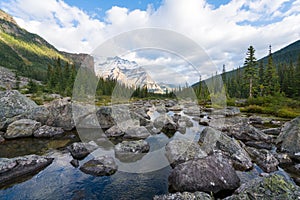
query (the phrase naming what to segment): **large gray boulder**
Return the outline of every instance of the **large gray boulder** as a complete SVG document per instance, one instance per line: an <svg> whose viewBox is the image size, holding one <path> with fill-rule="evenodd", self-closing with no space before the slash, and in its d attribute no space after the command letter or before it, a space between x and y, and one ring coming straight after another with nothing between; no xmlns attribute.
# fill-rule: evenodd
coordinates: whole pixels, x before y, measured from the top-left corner
<svg viewBox="0 0 300 200"><path fill-rule="evenodd" d="M274 155L269 152L268 150L264 149L256 149L252 147L246 147L246 149L249 154L256 164L263 169L267 173L276 171L279 164L278 160L276 159Z"/></svg>
<svg viewBox="0 0 300 200"><path fill-rule="evenodd" d="M106 129L107 129L115 125L116 124L112 115L112 108L110 107L101 107L97 110L96 114L101 128Z"/></svg>
<svg viewBox="0 0 300 200"><path fill-rule="evenodd" d="M201 150L199 145L193 141L188 140L184 139L178 139L170 141L165 147L166 151L166 156L172 167L174 167L179 164L186 162L186 161L205 157L208 155L202 150Z"/></svg>
<svg viewBox="0 0 300 200"><path fill-rule="evenodd" d="M8 124L6 121L10 118L12 118L36 107L37 107L37 104L33 101L20 93L16 90L8 90L6 91L0 92L0 130L4 130L7 128Z"/></svg>
<svg viewBox="0 0 300 200"><path fill-rule="evenodd" d="M281 132L276 141L279 146L281 151L289 153L291 156L295 156L295 154L300 153L300 117L298 117L288 122L286 122L283 127L282 126Z"/></svg>
<svg viewBox="0 0 300 200"><path fill-rule="evenodd" d="M239 123L229 128L229 133L234 137L239 140L241 140L245 142L248 141L259 141L269 143L273 142L272 141L272 137L266 134L260 130L247 123Z"/></svg>
<svg viewBox="0 0 300 200"><path fill-rule="evenodd" d="M41 123L30 119L22 119L17 121L16 121L9 125L5 134L4 135L5 138L8 139L16 138L21 137L28 137L32 136L35 131L41 126Z"/></svg>
<svg viewBox="0 0 300 200"><path fill-rule="evenodd" d="M220 150L227 156L231 159L236 170L242 170L240 171L251 169L253 166L251 159L247 152L245 151L238 141L233 138L230 137L221 132L210 127L206 127L203 131L200 136L199 143L201 144L201 148L209 154L210 154L217 150Z"/></svg>
<svg viewBox="0 0 300 200"><path fill-rule="evenodd" d="M109 156L101 156L97 158L95 158L83 164L80 168L81 171L87 174L89 174L95 176L108 176L114 174L117 170L118 167L117 166L113 158Z"/></svg>
<svg viewBox="0 0 300 200"><path fill-rule="evenodd" d="M231 191L236 189L239 185L240 181L234 169L228 160L220 155L213 155L200 159L192 160L178 165L174 168L169 177L169 184L173 190L181 192L185 191L192 192L201 191L211 193L211 192L216 193L223 191Z"/></svg>
<svg viewBox="0 0 300 200"><path fill-rule="evenodd" d="M249 200L273 199L284 200L290 200L299 199L300 193L300 188L293 183L288 180L286 180L283 176L275 174L265 177L261 177L253 179L245 183L235 191L235 194L229 197L225 198L225 200L238 200L242 199Z"/></svg>
<svg viewBox="0 0 300 200"><path fill-rule="evenodd" d="M150 148L150 146L147 141L141 140L137 140L139 141L123 141L115 146L114 151L115 149L115 155L120 161L125 162L134 162L141 159L145 154L149 152Z"/></svg>
<svg viewBox="0 0 300 200"><path fill-rule="evenodd" d="M163 115L161 115L154 120L154 127L160 130L165 133L167 133L174 134L176 131L178 127L178 126L169 115L165 114Z"/></svg>
<svg viewBox="0 0 300 200"><path fill-rule="evenodd" d="M37 173L44 168L52 163L53 159L48 157L33 155L28 155L23 157L9 158L0 158L0 185L3 185L9 182L20 180L20 177L31 174L35 174Z"/></svg>
<svg viewBox="0 0 300 200"><path fill-rule="evenodd" d="M184 192L181 193L179 192L175 193L173 193L162 195L158 195L154 196L153 200L213 200L213 196L212 198L209 194L202 192L194 192L196 193Z"/></svg>
<svg viewBox="0 0 300 200"><path fill-rule="evenodd" d="M108 137L120 137L124 135L125 134L124 131L123 131L116 125L113 126L107 130L105 131L105 135Z"/></svg>

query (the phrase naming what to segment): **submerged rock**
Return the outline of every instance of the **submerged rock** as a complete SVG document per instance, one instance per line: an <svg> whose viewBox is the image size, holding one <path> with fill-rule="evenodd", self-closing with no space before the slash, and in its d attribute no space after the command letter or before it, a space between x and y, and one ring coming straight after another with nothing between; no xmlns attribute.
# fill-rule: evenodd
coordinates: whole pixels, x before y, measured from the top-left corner
<svg viewBox="0 0 300 200"><path fill-rule="evenodd" d="M98 148L98 147L95 143L89 142L91 143L76 142L72 144L68 147L68 149L74 159L79 159L79 160L83 159L92 152Z"/></svg>
<svg viewBox="0 0 300 200"><path fill-rule="evenodd" d="M0 158L0 185L2 185L17 180L21 177L31 174L35 174L37 173L44 168L52 163L53 159L53 158L41 156L33 155L28 155L23 157L9 158Z"/></svg>
<svg viewBox="0 0 300 200"><path fill-rule="evenodd" d="M235 194L229 197L225 198L227 200L232 200L249 199L254 200L267 199L290 200L299 199L300 193L300 188L291 182L287 180L282 176L280 175L275 174L265 177L261 177L254 179L253 179L246 183L242 185L235 192Z"/></svg>
<svg viewBox="0 0 300 200"><path fill-rule="evenodd" d="M149 152L150 148L150 146L147 141L141 140L137 140L139 141L123 141L115 146L115 154L118 159L123 162L134 162L142 158L145 154L145 153Z"/></svg>
<svg viewBox="0 0 300 200"><path fill-rule="evenodd" d="M203 148L206 152L206 153L210 154L217 150L220 150L227 156L232 160L234 167L238 170L242 170L240 171L251 169L253 165L251 161L251 159L247 152L243 149L239 142L233 138L231 138L223 133L210 127L206 127L203 131L200 136L199 143L201 144L201 148Z"/></svg>
<svg viewBox="0 0 300 200"><path fill-rule="evenodd" d="M117 166L113 158L109 156L101 156L97 158L95 158L83 164L80 168L81 171L87 174L89 174L95 176L108 176L114 174L117 170L118 167Z"/></svg>
<svg viewBox="0 0 300 200"><path fill-rule="evenodd" d="M192 193L188 192L181 192L183 193L178 192L177 193L173 193L162 195L158 195L154 196L153 200L213 200L213 199L209 194L202 192L196 192Z"/></svg>
<svg viewBox="0 0 300 200"><path fill-rule="evenodd" d="M65 132L64 131L62 128L58 127L53 127L45 125L42 126L38 128L38 129L34 131L33 136L36 137L42 137L47 138L56 136L61 135Z"/></svg>
<svg viewBox="0 0 300 200"><path fill-rule="evenodd" d="M22 137L28 137L32 136L35 131L41 126L41 123L33 120L27 119L22 119L17 121L16 121L9 125L5 134L4 135L5 138L8 139Z"/></svg>
<svg viewBox="0 0 300 200"><path fill-rule="evenodd" d="M168 143L165 148L166 150L166 154L167 158L169 161L171 166L174 167L179 164L186 162L186 161L201 158L203 158L207 156L206 152L205 152L199 148L201 147L196 143L195 142L184 139L176 139L178 140L173 140Z"/></svg>
<svg viewBox="0 0 300 200"><path fill-rule="evenodd" d="M240 181L235 171L227 159L219 155L213 155L201 159L191 160L176 166L169 177L169 183L172 189L180 192L187 191L191 192L200 191L211 193L217 193L221 191L231 191L235 189L239 186Z"/></svg>

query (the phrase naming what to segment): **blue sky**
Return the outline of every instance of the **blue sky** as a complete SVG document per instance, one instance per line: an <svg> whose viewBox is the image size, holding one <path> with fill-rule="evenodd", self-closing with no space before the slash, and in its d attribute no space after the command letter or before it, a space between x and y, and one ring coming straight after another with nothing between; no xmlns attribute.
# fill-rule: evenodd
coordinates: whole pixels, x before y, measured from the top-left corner
<svg viewBox="0 0 300 200"><path fill-rule="evenodd" d="M92 53L97 47L110 38L122 33L136 29L153 27L170 30L188 37L200 46L208 55L216 66L205 70L204 77L209 76L216 71L221 71L224 63L229 71L243 64L247 48L252 44L256 50L256 57L260 58L267 55L270 43L275 51L295 41L300 39L300 0L172 0L56 0L0 0L0 8L12 15L19 25L29 31L40 35L60 50L71 52L77 52ZM170 59L163 54L159 57L146 57L142 54L131 52L125 57L142 65L160 63L172 65L181 65L175 58ZM180 48L180 42L171 44Z"/></svg>

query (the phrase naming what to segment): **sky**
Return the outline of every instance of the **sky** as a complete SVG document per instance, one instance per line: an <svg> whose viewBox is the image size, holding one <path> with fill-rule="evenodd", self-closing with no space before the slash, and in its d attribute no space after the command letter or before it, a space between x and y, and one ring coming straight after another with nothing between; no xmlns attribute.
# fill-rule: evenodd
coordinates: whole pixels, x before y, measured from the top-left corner
<svg viewBox="0 0 300 200"><path fill-rule="evenodd" d="M209 76L217 71L221 72L224 63L228 71L243 65L247 49L252 44L256 50L255 54L258 59L267 55L269 45L273 45L271 50L275 51L295 41L300 39L300 0L171 0L70 0L0 0L0 8L12 15L19 25L29 31L40 35L60 50L79 53L92 53L106 41L122 33L142 28L150 28L154 27L173 31L186 37L198 44L209 57L215 66L202 71L204 78ZM178 61L185 59L164 54L153 56L149 54L133 51L123 56L127 59L133 60L142 65L148 66L157 64L178 67L178 73L182 74L185 61ZM180 48L180 43L174 42L170 45ZM190 71L187 66L185 72ZM196 80L195 76L192 81Z"/></svg>

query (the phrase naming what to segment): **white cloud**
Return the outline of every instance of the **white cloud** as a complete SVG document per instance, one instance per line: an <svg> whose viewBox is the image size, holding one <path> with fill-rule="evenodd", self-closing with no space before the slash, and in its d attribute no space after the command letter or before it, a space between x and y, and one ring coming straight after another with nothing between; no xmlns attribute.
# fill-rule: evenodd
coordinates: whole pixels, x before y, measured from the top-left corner
<svg viewBox="0 0 300 200"><path fill-rule="evenodd" d="M131 11L126 8L114 7L107 11L104 22L94 18L78 8L70 6L63 1L49 0L45 1L27 0L11 0L9 4L0 4L4 9L13 15L21 26L32 32L39 34L59 49L74 52L90 52L105 40L123 32L138 28L147 27L158 27L176 31L192 39L206 51L220 70L223 63L227 65L227 69L231 69L243 64L245 53L249 45L253 45L256 49L256 57L259 58L265 56L268 50L268 45L272 44L274 51L300 38L300 11L299 9L300 1L276 0L253 0L249 1L233 0L227 4L215 9L204 0L164 0L161 6L155 11L150 5L147 10L135 10ZM169 62L170 58L161 56L161 58L152 59L148 59L131 54L131 56L138 62L149 65L158 64L163 65ZM215 67L207 70L208 75L216 71ZM286 4L290 4L290 8L282 9ZM171 45L180 47L181 43L175 43ZM176 65L177 60L171 60Z"/></svg>

